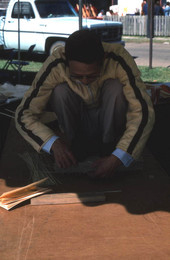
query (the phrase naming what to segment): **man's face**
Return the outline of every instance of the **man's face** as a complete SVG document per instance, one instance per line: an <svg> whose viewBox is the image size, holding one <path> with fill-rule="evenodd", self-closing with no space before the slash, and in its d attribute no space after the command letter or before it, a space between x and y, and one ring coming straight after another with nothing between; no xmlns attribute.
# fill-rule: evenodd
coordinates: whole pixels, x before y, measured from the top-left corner
<svg viewBox="0 0 170 260"><path fill-rule="evenodd" d="M100 67L98 63L97 62L90 64L88 64L76 61L69 61L70 78L74 81L78 81L77 80L86 85L90 84L91 83L97 79L100 75Z"/></svg>

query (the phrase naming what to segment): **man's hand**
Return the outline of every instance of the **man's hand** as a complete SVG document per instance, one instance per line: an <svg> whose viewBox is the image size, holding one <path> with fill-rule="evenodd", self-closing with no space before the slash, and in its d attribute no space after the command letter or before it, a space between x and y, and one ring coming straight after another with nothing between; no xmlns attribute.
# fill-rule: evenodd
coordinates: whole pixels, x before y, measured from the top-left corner
<svg viewBox="0 0 170 260"><path fill-rule="evenodd" d="M94 161L93 167L95 168L94 172L91 172L90 175L91 177L106 178L113 176L117 167L121 165L122 165L122 163L116 156L112 155L109 156L105 157L104 157L100 159L95 162Z"/></svg>
<svg viewBox="0 0 170 260"><path fill-rule="evenodd" d="M66 143L59 138L53 144L51 148L51 149L53 152L54 157L57 165L61 168L67 168L73 165L76 165L77 163L77 162L73 154L70 150Z"/></svg>

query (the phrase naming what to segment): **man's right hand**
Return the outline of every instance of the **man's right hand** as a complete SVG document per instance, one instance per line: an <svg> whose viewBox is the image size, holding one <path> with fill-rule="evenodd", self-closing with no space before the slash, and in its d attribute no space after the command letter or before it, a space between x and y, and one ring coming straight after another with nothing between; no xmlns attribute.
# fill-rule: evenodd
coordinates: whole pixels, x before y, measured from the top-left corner
<svg viewBox="0 0 170 260"><path fill-rule="evenodd" d="M64 141L62 141L59 137L53 144L51 148L52 151L56 162L57 166L61 168L67 168L73 165L76 165L77 163L75 156L73 154L69 148Z"/></svg>

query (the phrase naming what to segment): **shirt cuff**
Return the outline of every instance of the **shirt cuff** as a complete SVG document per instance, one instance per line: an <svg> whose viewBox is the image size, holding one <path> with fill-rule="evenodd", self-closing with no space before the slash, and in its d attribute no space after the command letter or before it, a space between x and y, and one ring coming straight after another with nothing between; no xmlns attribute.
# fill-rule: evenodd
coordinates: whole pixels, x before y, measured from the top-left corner
<svg viewBox="0 0 170 260"><path fill-rule="evenodd" d="M119 158L121 160L125 167L128 167L134 160L131 155L130 155L124 151L118 148L116 148L112 154Z"/></svg>
<svg viewBox="0 0 170 260"><path fill-rule="evenodd" d="M57 136L52 136L45 144L42 148L42 150L50 154L52 153L50 151L52 146L55 141L56 140L60 137Z"/></svg>

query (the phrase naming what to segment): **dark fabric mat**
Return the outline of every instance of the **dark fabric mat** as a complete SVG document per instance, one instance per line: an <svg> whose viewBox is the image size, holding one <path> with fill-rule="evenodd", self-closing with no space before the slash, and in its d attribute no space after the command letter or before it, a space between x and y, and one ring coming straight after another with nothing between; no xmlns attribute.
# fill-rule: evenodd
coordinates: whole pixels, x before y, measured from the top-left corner
<svg viewBox="0 0 170 260"><path fill-rule="evenodd" d="M53 190L53 192L75 192L73 193L108 191L120 191L109 196L107 203L115 201L114 202L125 205L129 212L137 214L141 214L155 210L161 210L170 211L170 179L160 165L154 158L147 148L143 154L143 162L141 167L135 169L118 172L115 176L109 179L92 179L83 173L77 174L73 172L70 174L60 174L54 173L54 179L60 180L60 182L50 186ZM0 161L0 178L5 180L7 190L16 187L24 186L34 181L32 177L35 173L30 171L30 169L22 156L26 153L30 155L36 154L31 146L20 136L15 127L13 119L11 122L6 141ZM46 167L50 169L54 162L52 158L46 158L47 163ZM41 159L44 164L46 154L42 154L37 160L36 166ZM40 180L42 177L42 169L40 166ZM34 159L36 163L36 156ZM139 208L138 202L140 204Z"/></svg>

